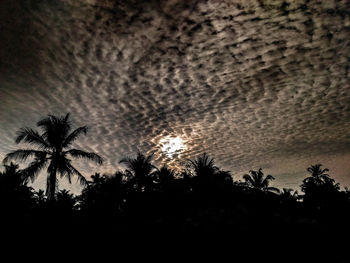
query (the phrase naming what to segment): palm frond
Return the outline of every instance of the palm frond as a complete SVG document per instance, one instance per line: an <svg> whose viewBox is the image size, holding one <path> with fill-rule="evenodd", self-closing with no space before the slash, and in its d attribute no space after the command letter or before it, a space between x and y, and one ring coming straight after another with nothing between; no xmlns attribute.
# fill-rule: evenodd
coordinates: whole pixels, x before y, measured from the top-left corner
<svg viewBox="0 0 350 263"><path fill-rule="evenodd" d="M36 178L41 170L46 166L48 159L44 158L37 158L29 164L27 168L23 169L21 172L24 180L26 181L29 179L30 179L32 183Z"/></svg>
<svg viewBox="0 0 350 263"><path fill-rule="evenodd" d="M270 181L275 179L272 175L268 175L265 177L265 181L266 180Z"/></svg>
<svg viewBox="0 0 350 263"><path fill-rule="evenodd" d="M51 128L56 125L63 124L67 127L68 131L70 129L71 125L70 121L69 120L69 113L65 115L67 116L62 116L60 117L52 115L49 115L36 123L38 127L43 127L44 130L47 130Z"/></svg>
<svg viewBox="0 0 350 263"><path fill-rule="evenodd" d="M61 178L66 176L70 184L71 182L71 174L72 174L70 169L69 166L71 162L70 160L64 157L63 157L58 160L57 159L56 166L55 164L57 170L56 170L58 174L59 174Z"/></svg>
<svg viewBox="0 0 350 263"><path fill-rule="evenodd" d="M87 131L88 131L88 127L87 126L83 126L76 129L67 136L63 143L63 148L67 147L72 144L75 139L83 133L86 135Z"/></svg>
<svg viewBox="0 0 350 263"><path fill-rule="evenodd" d="M256 186L260 186L262 182L261 168L260 167L259 171L252 170L250 171L251 177L253 180L253 185Z"/></svg>
<svg viewBox="0 0 350 263"><path fill-rule="evenodd" d="M124 164L129 172L131 173L137 169L136 165L137 167L136 159L130 158L131 157L127 157L122 159L119 161L119 163Z"/></svg>
<svg viewBox="0 0 350 263"><path fill-rule="evenodd" d="M264 187L269 187L267 186L271 183L269 182L275 179L273 176L269 175L268 175L263 179L262 184Z"/></svg>
<svg viewBox="0 0 350 263"><path fill-rule="evenodd" d="M10 160L17 160L24 161L28 159L29 157L34 156L39 158L46 157L47 153L48 152L28 149L19 149L7 154L4 159L3 162L6 163Z"/></svg>
<svg viewBox="0 0 350 263"><path fill-rule="evenodd" d="M88 182L86 178L74 167L69 163L68 165L67 165L70 171L70 174L74 174L78 176L78 181L81 185L86 186L88 185Z"/></svg>
<svg viewBox="0 0 350 263"><path fill-rule="evenodd" d="M202 155L193 160L188 160L189 168L192 169L197 176L210 176L216 174L219 169L215 165L214 159L209 157L210 156L206 153L203 153Z"/></svg>
<svg viewBox="0 0 350 263"><path fill-rule="evenodd" d="M254 181L250 175L249 174L245 174L244 176L243 174L243 180L244 178L245 182L252 186L254 185Z"/></svg>
<svg viewBox="0 0 350 263"><path fill-rule="evenodd" d="M94 161L99 164L102 164L104 159L97 154L92 152L87 152L80 150L76 149L72 149L65 152L65 153L69 154L73 157L86 159Z"/></svg>
<svg viewBox="0 0 350 263"><path fill-rule="evenodd" d="M280 193L280 189L279 189L275 187L266 187L265 190L273 192Z"/></svg>
<svg viewBox="0 0 350 263"><path fill-rule="evenodd" d="M23 141L24 142L34 145L42 149L50 148L50 146L48 142L36 131L30 128L22 128L17 132L17 136L15 140L15 141L17 144Z"/></svg>

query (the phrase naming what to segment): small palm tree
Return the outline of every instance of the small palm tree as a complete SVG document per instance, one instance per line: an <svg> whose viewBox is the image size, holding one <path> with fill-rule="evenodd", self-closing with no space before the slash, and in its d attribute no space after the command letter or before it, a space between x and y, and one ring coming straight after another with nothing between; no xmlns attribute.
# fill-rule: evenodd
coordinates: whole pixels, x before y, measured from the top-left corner
<svg viewBox="0 0 350 263"><path fill-rule="evenodd" d="M335 192L339 191L340 187L339 188L339 183L336 183L334 179L330 178L329 174L326 173L329 172L329 169L323 169L321 168L322 164L317 164L315 165L311 165L311 166L307 168L307 173L308 171L311 175L303 180L301 187L302 192L303 192L308 195L314 195L315 193L318 195L322 195L326 196L326 192Z"/></svg>
<svg viewBox="0 0 350 263"><path fill-rule="evenodd" d="M77 203L77 197L76 197L71 193L68 190L64 189L64 190L59 191L56 196L57 202L57 206L61 209L68 211L66 212L71 212L75 207Z"/></svg>
<svg viewBox="0 0 350 263"><path fill-rule="evenodd" d="M317 185L319 185L326 181L331 180L329 176L330 175L326 173L330 171L327 168L323 169L321 168L322 164L317 164L315 165L311 165L311 166L307 168L307 173L308 171L311 175L311 177L309 177L308 176L307 181L311 180Z"/></svg>
<svg viewBox="0 0 350 263"><path fill-rule="evenodd" d="M281 197L286 200L297 200L299 196L297 191L292 190L294 189L287 188L283 188L281 193L280 194Z"/></svg>
<svg viewBox="0 0 350 263"><path fill-rule="evenodd" d="M271 181L275 179L273 176L269 175L268 174L265 178L261 167L258 171L251 170L249 173L251 174L245 174L243 177L247 185L255 189L266 191L271 191L279 193L279 189L272 187L269 186L270 182Z"/></svg>
<svg viewBox="0 0 350 263"><path fill-rule="evenodd" d="M132 180L134 180L136 184L136 189L141 192L143 188L148 186L151 183L153 175L153 171L157 168L152 164L152 155L145 156L145 155L139 152L138 153L136 158L125 158L119 161L124 164L125 164L127 168L126 173L128 177L132 178Z"/></svg>
<svg viewBox="0 0 350 263"><path fill-rule="evenodd" d="M214 158L211 158L206 152L195 159L188 161L189 174L195 175L190 179L190 184L194 191L199 191L206 194L208 196L218 195L220 192L224 192L232 186L232 176L228 171L224 171L215 165Z"/></svg>
<svg viewBox="0 0 350 263"><path fill-rule="evenodd" d="M27 127L19 130L15 142L18 143L23 142L28 143L36 147L36 149L19 149L7 154L4 160L5 163L12 159L24 161L33 156L34 160L22 172L24 179L34 181L41 170L48 166L47 169L48 174L47 178L46 193L49 200L54 200L57 186L57 173L63 177L67 177L71 184L71 175L77 175L79 182L84 186L87 182L85 178L72 164L69 157L78 158L83 158L94 161L99 164L103 164L103 159L97 154L92 152L88 152L78 149L70 149L73 142L82 134L86 134L88 129L86 125L71 131L71 123L69 119L69 113L65 116L60 117L49 115L38 122L37 125L42 131L41 135L39 132Z"/></svg>
<svg viewBox="0 0 350 263"><path fill-rule="evenodd" d="M176 176L175 172L171 169L164 165L159 169L157 169L154 173L155 179L161 188L165 187L165 188L175 181Z"/></svg>
<svg viewBox="0 0 350 263"><path fill-rule="evenodd" d="M215 166L214 159L209 157L208 154L205 153L200 156L194 160L189 160L189 168L192 169L195 175L201 177L210 177L216 174L219 170L219 168Z"/></svg>

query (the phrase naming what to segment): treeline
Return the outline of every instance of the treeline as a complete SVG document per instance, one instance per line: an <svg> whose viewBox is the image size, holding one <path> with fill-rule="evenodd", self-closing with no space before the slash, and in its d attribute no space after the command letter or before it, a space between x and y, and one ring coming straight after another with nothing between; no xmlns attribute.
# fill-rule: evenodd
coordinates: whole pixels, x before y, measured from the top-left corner
<svg viewBox="0 0 350 263"><path fill-rule="evenodd" d="M241 249L236 255L250 256L262 246L268 247L270 240L277 241L279 248L297 247L310 255L313 263L316 256L319 260L331 257L331 262L337 262L337 255L344 255L338 251L346 252L347 239L350 234L350 190L344 189L328 175L329 169L323 169L321 164L312 165L306 169L306 177L300 184L300 193L291 189L277 189L270 184L274 177L263 173L262 169L250 171L236 182L231 173L216 166L213 158L205 154L189 160L181 172L177 172L165 166L157 168L152 161L152 157L139 153L133 158L125 158L119 162L125 166L125 170L116 172L113 176L94 174L89 181L72 165L71 160L75 158L84 158L102 165L103 159L98 154L71 148L72 142L87 131L86 125L72 130L68 115L60 117L49 116L36 123L41 132L28 128L22 128L17 134L16 143L25 142L35 148L29 149L19 149L7 154L4 160L4 168L0 175L0 216L1 237L15 237L24 248L25 241L33 244L33 236L40 242L46 242L53 248L54 240L58 238L65 239L63 244L73 242L78 238L90 242L103 242L110 239L114 245L117 241L130 246L125 237L132 237L133 246L141 237L145 245L155 236L170 237L181 236L181 241L174 247L193 248L194 243L188 237L202 237L206 244L203 248L211 247L223 240L228 240L230 250L234 244ZM66 177L70 183L72 176L77 176L80 183L84 185L82 192L76 196L65 190L58 191L57 176ZM47 172L46 191L36 191L28 185L30 181L34 181L44 168ZM33 158L24 170L10 160L24 161ZM247 243L247 254L241 252ZM207 238L213 234L217 238ZM158 250L155 246L149 251ZM288 256L294 253L290 250Z"/></svg>
<svg viewBox="0 0 350 263"><path fill-rule="evenodd" d="M126 166L125 171L118 171L112 176L93 174L80 195L75 196L66 190L56 192L54 198L49 199L43 190L36 191L27 185L28 181L24 179L22 170L15 164L4 165L4 170L0 175L0 202L3 220L11 224L19 219L22 226L42 228L48 223L57 222L55 227L65 226L84 225L92 231L100 232L104 228L110 232L164 232L220 232L263 233L266 228L278 231L294 231L298 228L309 227L322 231L346 230L350 217L350 193L347 189L341 190L339 185L327 174L328 170L317 164L306 169L309 174L301 183L301 195L291 189L278 189L270 186L270 181L274 179L271 175L265 176L262 170L252 171L237 182L233 180L230 172L221 170L206 153L188 162L188 166L179 174L165 166L158 168L153 165L151 157L138 153L137 157L121 160Z"/></svg>

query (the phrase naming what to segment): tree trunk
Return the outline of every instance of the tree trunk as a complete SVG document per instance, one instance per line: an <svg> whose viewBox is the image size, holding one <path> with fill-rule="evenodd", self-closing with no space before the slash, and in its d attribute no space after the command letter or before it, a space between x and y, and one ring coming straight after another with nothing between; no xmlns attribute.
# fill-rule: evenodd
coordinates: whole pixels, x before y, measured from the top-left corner
<svg viewBox="0 0 350 263"><path fill-rule="evenodd" d="M56 185L57 181L56 176L56 169L53 169L53 170L50 174L47 181L47 187L46 194L48 198L49 201L51 201L55 200Z"/></svg>

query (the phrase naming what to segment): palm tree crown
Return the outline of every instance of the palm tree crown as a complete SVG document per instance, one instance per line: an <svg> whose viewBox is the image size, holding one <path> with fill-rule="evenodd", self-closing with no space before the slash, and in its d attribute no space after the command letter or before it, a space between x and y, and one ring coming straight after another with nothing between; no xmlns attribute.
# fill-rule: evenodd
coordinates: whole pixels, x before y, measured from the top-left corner
<svg viewBox="0 0 350 263"><path fill-rule="evenodd" d="M160 169L157 169L154 173L155 180L161 187L165 187L168 186L176 180L176 175L174 171L166 166L167 165L163 165Z"/></svg>
<svg viewBox="0 0 350 263"><path fill-rule="evenodd" d="M330 171L327 168L323 169L321 168L322 164L317 164L315 165L311 165L311 166L307 168L307 173L308 171L311 175L308 180L312 180L313 181L317 184L321 184L326 181L331 180L329 176L330 175L326 173Z"/></svg>
<svg viewBox="0 0 350 263"><path fill-rule="evenodd" d="M189 168L193 171L196 176L203 177L210 177L216 174L219 170L217 166L215 166L214 159L209 157L209 155L205 153L202 154L202 155L193 160L189 160Z"/></svg>
<svg viewBox="0 0 350 263"><path fill-rule="evenodd" d="M311 166L307 168L307 173L308 171L311 175L303 180L301 187L301 190L305 193L311 193L320 192L320 194L325 195L325 192L330 191L335 191L335 192L339 190L339 183L336 183L334 179L331 178L329 174L326 173L330 171L327 168L323 169L321 168L322 164L317 164L315 165L311 165Z"/></svg>
<svg viewBox="0 0 350 263"><path fill-rule="evenodd" d="M120 163L124 163L127 167L126 174L134 180L136 184L138 191L142 191L143 187L146 187L152 181L153 173L153 172L156 168L152 163L152 157L154 156L150 155L146 156L140 152L139 151L136 158L130 158L130 157L120 160Z"/></svg>
<svg viewBox="0 0 350 263"><path fill-rule="evenodd" d="M250 174L245 174L243 177L243 178L248 185L253 188L265 191L270 191L279 192L279 189L272 187L269 186L270 182L270 181L274 180L274 177L270 175L268 175L265 177L264 178L264 173L262 172L262 168L261 168L257 171L252 170L251 169Z"/></svg>
<svg viewBox="0 0 350 263"><path fill-rule="evenodd" d="M86 134L88 129L85 125L72 131L71 124L69 117L69 113L65 116L57 117L58 116L49 115L38 122L37 125L42 130L41 134L37 131L30 128L23 128L18 131L15 141L17 143L24 142L29 143L37 149L19 149L7 154L4 160L4 164L13 158L22 161L26 161L30 156L35 158L22 172L24 179L34 181L41 170L47 167L48 174L47 179L46 194L50 200L54 200L57 186L57 174L68 179L71 184L71 175L77 175L79 182L84 186L87 182L85 178L71 163L69 157L78 158L83 158L94 161L99 164L103 164L103 159L95 153L91 152L86 152L79 149L70 149L71 145L81 134Z"/></svg>

